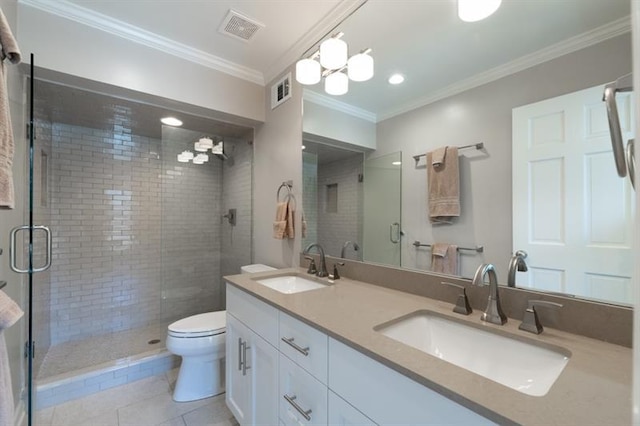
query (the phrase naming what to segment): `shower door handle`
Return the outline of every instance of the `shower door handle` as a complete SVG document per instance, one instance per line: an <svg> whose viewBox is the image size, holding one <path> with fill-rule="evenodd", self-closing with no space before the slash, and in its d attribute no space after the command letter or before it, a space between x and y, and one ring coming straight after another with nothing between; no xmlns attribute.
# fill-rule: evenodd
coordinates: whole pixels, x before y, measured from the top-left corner
<svg viewBox="0 0 640 426"><path fill-rule="evenodd" d="M17 263L16 236L18 232L25 230L30 229L30 226L26 225L13 228L10 233L10 244L9 249L10 263L10 267L13 272L24 274L29 273L29 269L24 269L18 268Z"/></svg>
<svg viewBox="0 0 640 426"><path fill-rule="evenodd" d="M52 241L50 229L45 226L39 225L31 227L27 225L12 228L10 235L10 268L15 272L24 274L30 272L29 269L22 269L17 266L17 257L16 236L21 231L30 229L34 232L40 230L45 232L46 236L46 258L45 265L41 267L31 269L33 273L46 271L51 266L52 252Z"/></svg>
<svg viewBox="0 0 640 426"><path fill-rule="evenodd" d="M32 272L41 272L45 271L50 268L52 259L52 241L51 232L49 228L45 226L39 225L35 225L37 226L33 226L33 232L40 230L45 232L46 238L46 258L45 265L39 268L34 268Z"/></svg>

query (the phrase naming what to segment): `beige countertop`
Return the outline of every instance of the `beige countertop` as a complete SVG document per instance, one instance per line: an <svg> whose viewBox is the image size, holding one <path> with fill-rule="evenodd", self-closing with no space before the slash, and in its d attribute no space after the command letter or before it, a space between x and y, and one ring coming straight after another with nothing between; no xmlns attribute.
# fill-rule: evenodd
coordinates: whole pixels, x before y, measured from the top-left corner
<svg viewBox="0 0 640 426"><path fill-rule="evenodd" d="M454 314L452 304L343 278L326 288L291 294L284 294L256 283L255 279L285 275L298 274L310 279L316 278L305 274L303 269L293 268L264 273L227 276L226 280L237 287L326 333L330 336L381 362L391 368L500 424L511 423L530 425L631 425L631 401L632 349L573 334L548 328L538 336L518 330L519 321L511 319L503 326L482 323L477 310L468 316ZM508 335L562 347L570 351L572 355L567 365L547 394L541 397L529 396L391 339L375 331L373 327L419 310L428 310Z"/></svg>

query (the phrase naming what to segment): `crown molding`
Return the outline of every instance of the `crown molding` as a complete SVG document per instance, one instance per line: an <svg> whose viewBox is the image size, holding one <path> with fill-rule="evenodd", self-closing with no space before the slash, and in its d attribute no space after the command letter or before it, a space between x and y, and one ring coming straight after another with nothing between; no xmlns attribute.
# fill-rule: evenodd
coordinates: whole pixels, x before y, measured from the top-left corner
<svg viewBox="0 0 640 426"><path fill-rule="evenodd" d="M143 45L226 74L264 86L265 82L263 74L259 71L243 66L176 41L97 12L65 0L50 1L46 0L19 0L20 4L35 8L48 13L86 25L117 36L135 43Z"/></svg>
<svg viewBox="0 0 640 426"><path fill-rule="evenodd" d="M375 113L363 109L337 100L331 97L309 90L303 90L303 100L353 116L376 124L378 121Z"/></svg>
<svg viewBox="0 0 640 426"><path fill-rule="evenodd" d="M347 18L369 0L341 0L336 6L296 42L268 68L264 75L265 82L270 82L281 74L282 72L293 64L308 50L334 29Z"/></svg>
<svg viewBox="0 0 640 426"><path fill-rule="evenodd" d="M450 85L429 95L410 102L398 107L390 109L378 114L378 121L382 121L443 99L480 86L540 64L574 52L626 33L631 32L631 17L627 16L611 22L602 26L568 39L484 72Z"/></svg>

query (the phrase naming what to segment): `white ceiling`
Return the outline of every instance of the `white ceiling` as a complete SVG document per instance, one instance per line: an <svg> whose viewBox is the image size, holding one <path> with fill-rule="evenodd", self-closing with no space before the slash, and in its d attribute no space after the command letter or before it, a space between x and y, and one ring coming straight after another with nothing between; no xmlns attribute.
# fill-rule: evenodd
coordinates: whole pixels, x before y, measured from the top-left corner
<svg viewBox="0 0 640 426"><path fill-rule="evenodd" d="M584 40L603 41L601 32L569 42L565 40L614 22L606 31L608 36L630 30L630 0L504 0L496 13L481 22L467 23L458 19L455 0L370 0L338 28L345 33L343 38L349 45L350 55L370 46L375 62L375 76L370 80L362 83L350 82L349 93L334 99L372 112L378 121L436 100L439 94L446 96L452 94L453 86L472 86L479 74L499 68L506 69L507 63L515 72L514 61L520 60L520 66L529 66L581 47ZM387 83L388 76L396 72L404 73L406 80L402 85L394 86ZM307 88L321 94L325 93L321 83ZM539 52L546 48L544 55Z"/></svg>
<svg viewBox="0 0 640 426"><path fill-rule="evenodd" d="M376 63L375 77L368 82L352 83L348 94L334 99L366 110L375 121L435 100L438 96L452 91L442 90L473 80L474 76L498 68L545 48L617 20L623 23L614 28L615 33L622 26L629 30L630 0L504 0L499 10L486 20L475 23L463 23L456 17L456 0L370 0L340 26L352 54L370 46ZM27 5L41 7L53 13L81 16L84 23L98 22L102 18L112 26L123 25L140 31L141 35L153 34L178 46L186 46L231 64L225 72L233 72L234 66L239 70L238 76L265 84L296 60L363 0L54 0L19 0ZM230 8L266 25L248 43L220 34L217 30ZM391 72L401 72L406 75L406 82L400 86L390 86L386 81ZM320 84L309 88L321 95L323 90Z"/></svg>
<svg viewBox="0 0 640 426"><path fill-rule="evenodd" d="M267 82L274 78L299 57L302 52L319 37L326 33L336 22L358 4L359 0L147 0L46 0L20 0L24 4L41 8L73 19L78 18L85 23L95 22L99 27L110 26L131 29L131 26L140 30L140 39L151 33L180 45L185 45L197 51L229 61L240 69L246 68L253 70ZM264 25L248 43L220 33L219 28L230 8Z"/></svg>

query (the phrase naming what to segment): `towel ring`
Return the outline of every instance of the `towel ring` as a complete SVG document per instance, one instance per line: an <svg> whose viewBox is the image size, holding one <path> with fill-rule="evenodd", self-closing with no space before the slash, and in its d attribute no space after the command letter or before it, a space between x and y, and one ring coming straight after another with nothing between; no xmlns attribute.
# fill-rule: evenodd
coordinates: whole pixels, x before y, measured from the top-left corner
<svg viewBox="0 0 640 426"><path fill-rule="evenodd" d="M285 201L289 200L293 200L293 204L292 209L295 210L297 209L297 201L294 194L291 192L289 192L285 197Z"/></svg>
<svg viewBox="0 0 640 426"><path fill-rule="evenodd" d="M279 187L277 191L276 199L279 203L280 199L280 191L283 189L281 188L286 188L287 190L287 195L291 195L291 187L292 185L286 182L283 182Z"/></svg>

